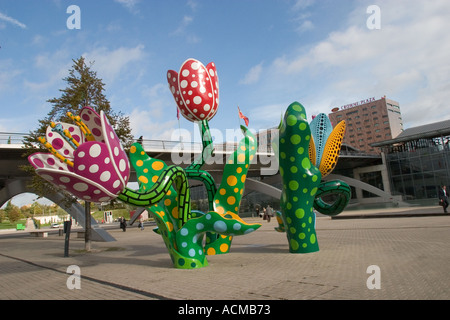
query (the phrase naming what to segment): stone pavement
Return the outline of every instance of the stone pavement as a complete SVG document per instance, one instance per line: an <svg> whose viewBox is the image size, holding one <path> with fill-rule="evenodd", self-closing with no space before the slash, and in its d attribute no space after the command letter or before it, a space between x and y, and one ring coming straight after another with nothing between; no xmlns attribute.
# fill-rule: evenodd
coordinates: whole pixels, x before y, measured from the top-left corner
<svg viewBox="0 0 450 320"><path fill-rule="evenodd" d="M263 227L250 234L234 238L230 253L225 255L208 256L209 266L201 269L185 270L174 269L161 237L152 231L153 226L148 226L142 231L135 227L129 228L124 233L118 228L107 230L118 241L112 242L92 242L92 253L84 253L84 240L71 235L69 257L64 257L64 237L52 233L46 238L37 238L17 232L10 234L0 234L0 300L154 300L165 299L188 300L343 300L381 300L392 299L411 300L422 299L445 300L450 299L450 216L440 214L441 207L423 208L403 210L347 211L341 214L348 219L331 219L327 217L317 217L316 222L320 252L306 254L289 254L286 235L275 231L276 218L269 223L259 218L245 218L249 222L260 222ZM80 289L68 289L67 281L71 275L66 272L70 265L77 265L81 270ZM380 289L369 289L367 285L374 276L367 268L378 265ZM382 215L376 219L357 219L365 215Z"/></svg>

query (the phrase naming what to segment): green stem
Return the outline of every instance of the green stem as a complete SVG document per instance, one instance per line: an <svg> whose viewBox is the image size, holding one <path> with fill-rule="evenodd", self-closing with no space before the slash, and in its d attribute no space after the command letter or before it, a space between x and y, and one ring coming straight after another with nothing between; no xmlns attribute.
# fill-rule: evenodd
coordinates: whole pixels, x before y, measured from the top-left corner
<svg viewBox="0 0 450 320"><path fill-rule="evenodd" d="M323 182L320 185L314 201L314 208L321 213L325 215L332 216L337 215L343 211L347 205L350 199L351 195L351 190L349 186L345 182L338 180L333 181ZM337 197L332 204L327 203L321 199L323 197L327 195L333 195Z"/></svg>
<svg viewBox="0 0 450 320"><path fill-rule="evenodd" d="M128 188L127 188L119 195L118 199L130 204L141 207L149 207L154 205L161 201L169 190L172 184L175 183L178 195L178 215L179 213L178 227L180 228L190 219L190 194L188 182L186 175L183 169L177 166L168 166L161 174L153 186L145 192L137 192Z"/></svg>
<svg viewBox="0 0 450 320"><path fill-rule="evenodd" d="M202 120L204 121L199 122L199 126L201 135L203 148L202 151L201 155L196 158L186 169L187 170L198 170L202 167L205 162L212 154L214 150L214 148L212 138L209 127L209 124L207 120Z"/></svg>

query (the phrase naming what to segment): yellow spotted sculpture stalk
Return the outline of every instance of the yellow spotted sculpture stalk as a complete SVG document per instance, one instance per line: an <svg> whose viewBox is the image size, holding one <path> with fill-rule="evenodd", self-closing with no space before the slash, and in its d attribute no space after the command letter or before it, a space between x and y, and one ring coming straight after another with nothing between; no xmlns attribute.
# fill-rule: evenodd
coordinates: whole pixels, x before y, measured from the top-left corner
<svg viewBox="0 0 450 320"><path fill-rule="evenodd" d="M140 144L136 143L130 149L130 160L135 169L140 187L137 191L127 188L119 195L119 199L127 203L146 208L153 215L158 226L157 231L163 238L175 267L186 269L200 268L208 265L206 255L211 255L229 252L231 237L247 234L259 228L261 224L248 224L237 215L245 181L251 160L256 152L256 138L247 128L242 127L245 136L240 143L236 151L231 155L226 164L221 184L217 190L211 176L207 172L199 170L203 161L197 159L192 165L185 169L177 166L168 166L161 160L153 159L147 155ZM188 178L192 178L203 181L210 195L212 210L206 213L191 210L189 187L187 182ZM205 233L207 234L206 245L202 244ZM208 141L203 147L210 146Z"/></svg>

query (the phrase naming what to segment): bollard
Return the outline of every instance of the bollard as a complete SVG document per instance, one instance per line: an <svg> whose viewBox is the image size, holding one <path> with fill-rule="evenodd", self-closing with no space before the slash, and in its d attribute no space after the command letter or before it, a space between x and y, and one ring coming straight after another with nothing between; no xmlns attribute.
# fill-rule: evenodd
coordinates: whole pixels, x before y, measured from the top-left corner
<svg viewBox="0 0 450 320"><path fill-rule="evenodd" d="M69 244L71 228L72 221L70 220L64 222L64 228L63 230L66 235L65 236L64 256L64 257L68 257L69 255Z"/></svg>

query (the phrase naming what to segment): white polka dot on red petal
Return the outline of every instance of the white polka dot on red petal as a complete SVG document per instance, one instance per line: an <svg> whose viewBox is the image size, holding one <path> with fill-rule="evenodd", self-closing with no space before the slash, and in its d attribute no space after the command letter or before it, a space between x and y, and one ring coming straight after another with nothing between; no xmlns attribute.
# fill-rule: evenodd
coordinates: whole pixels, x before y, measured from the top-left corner
<svg viewBox="0 0 450 320"><path fill-rule="evenodd" d="M179 109L181 110L181 114L189 121L196 121L205 119L210 120L216 113L218 106L218 89L217 72L214 63L209 63L206 68L200 61L194 59L187 59L182 65L179 73L172 70L168 70L168 77L169 87L172 88L172 93ZM186 89L180 92L179 88Z"/></svg>

